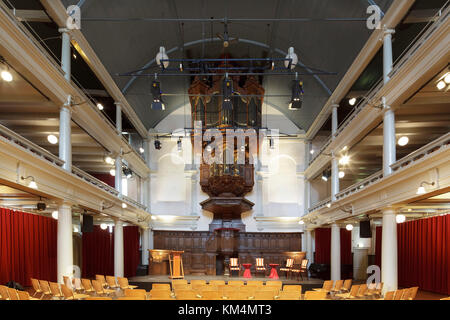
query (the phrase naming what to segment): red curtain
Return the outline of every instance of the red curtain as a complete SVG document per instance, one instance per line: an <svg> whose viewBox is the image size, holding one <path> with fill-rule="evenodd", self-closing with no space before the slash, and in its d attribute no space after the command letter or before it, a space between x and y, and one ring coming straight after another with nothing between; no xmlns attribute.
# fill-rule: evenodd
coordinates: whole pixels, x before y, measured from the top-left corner
<svg viewBox="0 0 450 320"><path fill-rule="evenodd" d="M31 286L31 277L51 281L56 281L57 265L57 221L51 218L0 208L0 283L4 284L9 281L15 281L25 286Z"/></svg>
<svg viewBox="0 0 450 320"><path fill-rule="evenodd" d="M94 278L96 274L109 275L114 275L114 233L110 233L109 229L103 230L98 226L94 226L94 229L92 233L83 233L82 240L82 276L85 278ZM132 277L136 275L136 271L139 264L139 228L136 226L125 226L123 231L124 235L124 277Z"/></svg>
<svg viewBox="0 0 450 320"><path fill-rule="evenodd" d="M450 254L450 215L429 218L411 221L397 225L398 249L398 282L400 287L406 287L419 286L420 290L430 291L447 295L450 294Z"/></svg>
<svg viewBox="0 0 450 320"><path fill-rule="evenodd" d="M315 231L315 263L324 264L330 264L331 256L331 228L316 228ZM351 232L341 227L340 232L341 260L341 265L353 265L353 259L351 250L352 242Z"/></svg>

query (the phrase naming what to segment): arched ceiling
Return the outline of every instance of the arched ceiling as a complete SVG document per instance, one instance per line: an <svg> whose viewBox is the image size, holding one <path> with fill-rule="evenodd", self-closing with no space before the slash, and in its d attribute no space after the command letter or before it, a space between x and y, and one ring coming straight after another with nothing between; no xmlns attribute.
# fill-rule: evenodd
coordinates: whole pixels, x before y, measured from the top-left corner
<svg viewBox="0 0 450 320"><path fill-rule="evenodd" d="M183 44L212 37L223 32L223 24L219 22L179 21L142 21L142 18L180 18L184 19L239 18L262 19L258 21L234 21L229 24L230 36L248 40L233 44L227 51L232 57L239 58L283 57L282 52L286 52L288 47L293 46L301 63L311 67L338 73L334 75L321 75L319 79L309 76L303 76L305 94L303 108L299 111L288 111L291 76L265 76L263 83L267 95L287 95L280 97L267 97L266 101L283 113L301 129L307 130L369 37L372 30L367 29L365 21L324 21L323 18L366 18L367 6L374 2L386 13L392 0L322 0L318 1L270 0L239 1L193 0L188 1L174 0L163 1L149 0L94 0L84 0L82 8L82 31L116 82L147 128L153 128L165 117L188 100L182 95L165 97L166 111L151 110L150 81L147 77L139 77L131 83L130 78L116 75L139 69L151 62L162 45L168 50L178 48L169 54L170 58L218 58L223 51L222 43L215 41L197 41L195 45L187 46L182 50ZM183 94L187 92L190 79L186 77L165 77L160 79L163 92ZM318 21L299 22L268 20L264 19L289 19L294 18L312 18ZM64 5L78 4L76 0L63 0ZM156 72L154 62L147 71Z"/></svg>

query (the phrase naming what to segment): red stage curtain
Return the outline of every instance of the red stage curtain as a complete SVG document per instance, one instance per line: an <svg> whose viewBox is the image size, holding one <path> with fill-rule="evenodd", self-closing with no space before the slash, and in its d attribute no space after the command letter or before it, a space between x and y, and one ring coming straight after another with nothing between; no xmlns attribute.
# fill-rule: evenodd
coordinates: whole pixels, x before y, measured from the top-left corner
<svg viewBox="0 0 450 320"><path fill-rule="evenodd" d="M405 287L419 286L420 290L430 291L447 295L450 294L450 254L450 215L446 215L406 222L397 226L398 240L398 276L399 286Z"/></svg>
<svg viewBox="0 0 450 320"><path fill-rule="evenodd" d="M94 226L94 229L92 233L83 233L82 240L82 261L83 259L82 276L85 278L95 278L95 274L110 275L114 275L114 233L109 233L109 229L103 230L98 226ZM123 231L124 235L124 277L132 277L136 275L137 266L139 265L139 228L135 226L125 226Z"/></svg>
<svg viewBox="0 0 450 320"><path fill-rule="evenodd" d="M316 228L315 231L315 263L324 264L330 264L331 258L331 228ZM341 260L341 265L353 265L353 259L351 250L352 242L351 232L346 230L345 228L341 228L340 231Z"/></svg>
<svg viewBox="0 0 450 320"><path fill-rule="evenodd" d="M31 277L51 281L56 281L57 265L57 221L51 218L0 208L0 283L4 284L9 281L15 281L25 286L31 286Z"/></svg>
<svg viewBox="0 0 450 320"><path fill-rule="evenodd" d="M382 228L381 226L377 226L376 229L376 234L375 253L375 264L379 266L381 270L381 257L382 239Z"/></svg>

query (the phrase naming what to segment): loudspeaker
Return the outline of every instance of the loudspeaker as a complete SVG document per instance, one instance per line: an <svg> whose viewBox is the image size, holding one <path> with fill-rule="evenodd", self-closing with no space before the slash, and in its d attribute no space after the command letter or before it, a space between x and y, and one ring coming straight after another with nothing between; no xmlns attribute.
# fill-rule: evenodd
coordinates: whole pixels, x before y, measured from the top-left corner
<svg viewBox="0 0 450 320"><path fill-rule="evenodd" d="M371 238L372 236L371 228L370 224L370 220L365 220L367 221L360 221L360 238Z"/></svg>
<svg viewBox="0 0 450 320"><path fill-rule="evenodd" d="M93 216L91 215L82 214L82 224L81 228L82 233L86 233L93 232Z"/></svg>
<svg viewBox="0 0 450 320"><path fill-rule="evenodd" d="M38 202L37 205L37 210L40 211L44 211L46 208L46 204L42 202Z"/></svg>

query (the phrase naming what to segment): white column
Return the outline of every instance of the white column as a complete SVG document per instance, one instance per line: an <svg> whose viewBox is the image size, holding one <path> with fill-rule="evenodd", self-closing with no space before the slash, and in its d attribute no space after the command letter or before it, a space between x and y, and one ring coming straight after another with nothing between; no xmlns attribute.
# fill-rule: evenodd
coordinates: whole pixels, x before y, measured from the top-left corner
<svg viewBox="0 0 450 320"><path fill-rule="evenodd" d="M305 175L304 180L305 178L304 187L304 215L308 214L309 213L310 201L310 195L311 185L309 180L308 180Z"/></svg>
<svg viewBox="0 0 450 320"><path fill-rule="evenodd" d="M121 136L122 134L122 114L121 103L119 102L115 102L116 110L116 128L117 134Z"/></svg>
<svg viewBox="0 0 450 320"><path fill-rule="evenodd" d="M383 77L384 83L387 83L390 79L388 75L392 70L393 63L392 50L392 34L396 33L393 29L389 29L385 28L383 38Z"/></svg>
<svg viewBox="0 0 450 320"><path fill-rule="evenodd" d="M59 158L65 162L63 168L68 171L71 171L72 163L71 129L71 119L70 106L71 98L69 95L67 103L60 109L59 139ZM71 76L71 53L70 36L67 29L62 29L58 30L62 33L62 44L61 63L61 67L65 74L65 79L70 82Z"/></svg>
<svg viewBox="0 0 450 320"><path fill-rule="evenodd" d="M119 192L119 196L122 195L122 160L121 156L117 156L115 160L115 189Z"/></svg>
<svg viewBox="0 0 450 320"><path fill-rule="evenodd" d="M382 226L382 248L381 277L384 284L383 288L383 292L397 290L398 279L397 270L397 263L398 259L397 252L397 233L396 214L395 209L389 208L384 210L383 209Z"/></svg>
<svg viewBox="0 0 450 320"><path fill-rule="evenodd" d="M64 203L59 206L58 211L57 239L57 279L59 283L63 283L63 276L72 276L74 271L73 262L73 244L72 231L73 233L72 224L72 207L68 204Z"/></svg>
<svg viewBox="0 0 450 320"><path fill-rule="evenodd" d="M339 175L338 160L334 153L332 154L331 167L331 197L332 201L336 201L336 196L339 192Z"/></svg>
<svg viewBox="0 0 450 320"><path fill-rule="evenodd" d="M306 229L306 259L308 259L309 263L312 263L313 261L313 253L312 236L311 231L310 229Z"/></svg>
<svg viewBox="0 0 450 320"><path fill-rule="evenodd" d="M335 134L337 133L338 123L338 115L337 108L340 106L337 104L333 104L332 107L332 119L331 123L332 127L332 140L336 139L335 138Z"/></svg>
<svg viewBox="0 0 450 320"><path fill-rule="evenodd" d="M123 277L124 273L124 255L123 232L123 222L119 220L117 220L116 222L115 220L114 237L114 275L117 277Z"/></svg>
<svg viewBox="0 0 450 320"><path fill-rule="evenodd" d="M341 276L341 267L340 244L340 228L338 224L334 223L331 227L331 280L340 280Z"/></svg>
<svg viewBox="0 0 450 320"><path fill-rule="evenodd" d="M148 253L150 241L149 238L149 230L148 228L146 229L142 229L142 265L148 265L149 251Z"/></svg>

